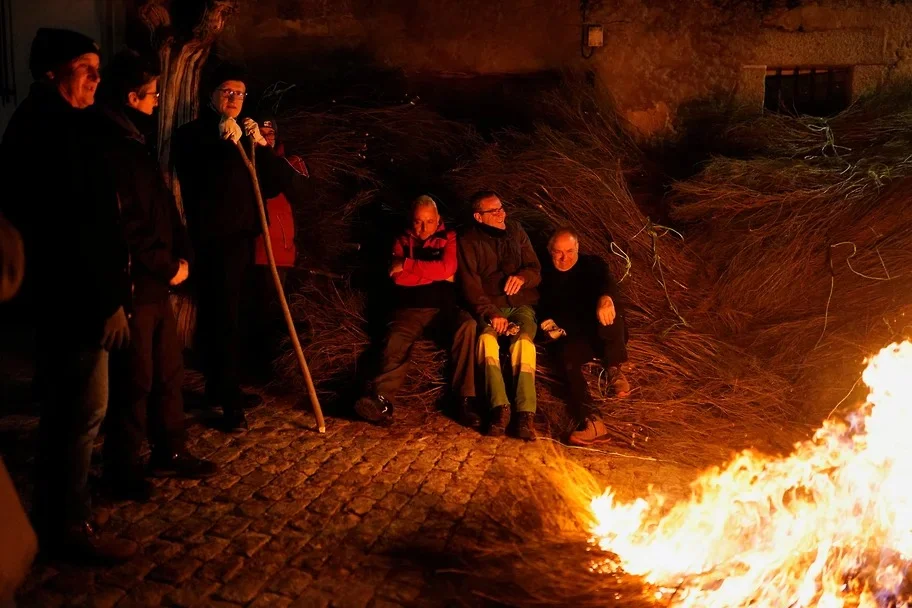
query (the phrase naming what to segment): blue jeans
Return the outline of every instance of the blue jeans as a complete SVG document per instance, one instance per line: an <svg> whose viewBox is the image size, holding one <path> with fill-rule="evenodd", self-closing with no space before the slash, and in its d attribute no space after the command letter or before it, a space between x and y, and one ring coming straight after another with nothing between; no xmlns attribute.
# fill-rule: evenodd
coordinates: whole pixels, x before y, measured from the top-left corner
<svg viewBox="0 0 912 608"><path fill-rule="evenodd" d="M91 513L91 502L87 485L93 446L106 412L108 399L108 352L99 347L66 348L68 345L42 339L39 343L40 360L38 373L45 386L41 387L45 397L41 412L32 517L38 536L55 535L81 521L88 519Z"/></svg>

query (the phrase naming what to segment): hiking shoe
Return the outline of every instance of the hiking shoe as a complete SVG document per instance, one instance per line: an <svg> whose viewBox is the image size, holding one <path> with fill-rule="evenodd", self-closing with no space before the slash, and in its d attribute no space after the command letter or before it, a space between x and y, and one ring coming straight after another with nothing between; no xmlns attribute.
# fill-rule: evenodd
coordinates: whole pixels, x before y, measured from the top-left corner
<svg viewBox="0 0 912 608"><path fill-rule="evenodd" d="M616 398L625 398L629 396L631 389L628 381L622 370L618 367L608 367L608 376L609 384Z"/></svg>
<svg viewBox="0 0 912 608"><path fill-rule="evenodd" d="M536 438L536 434L534 426L534 413L525 411L524 411L517 414L517 418L516 427L517 437L525 441L534 441Z"/></svg>
<svg viewBox="0 0 912 608"><path fill-rule="evenodd" d="M151 474L156 477L175 477L187 479L199 479L209 477L217 473L217 466L209 461L197 458L188 453L153 453L149 463Z"/></svg>
<svg viewBox="0 0 912 608"><path fill-rule="evenodd" d="M481 419L475 409L475 397L464 397L459 400L457 410L457 415L459 423L468 428L478 428L481 423Z"/></svg>
<svg viewBox="0 0 912 608"><path fill-rule="evenodd" d="M497 406L491 409L489 416L487 436L500 437L504 435L510 419L510 412L508 406Z"/></svg>
<svg viewBox="0 0 912 608"><path fill-rule="evenodd" d="M354 406L355 411L359 417L366 421L379 426L390 426L393 421L393 406L391 402L381 395L375 397L365 396L357 400Z"/></svg>
<svg viewBox="0 0 912 608"><path fill-rule="evenodd" d="M598 443L610 441L607 427L601 420L595 419L587 419L583 426L570 434L568 440L571 445L578 446L587 446Z"/></svg>

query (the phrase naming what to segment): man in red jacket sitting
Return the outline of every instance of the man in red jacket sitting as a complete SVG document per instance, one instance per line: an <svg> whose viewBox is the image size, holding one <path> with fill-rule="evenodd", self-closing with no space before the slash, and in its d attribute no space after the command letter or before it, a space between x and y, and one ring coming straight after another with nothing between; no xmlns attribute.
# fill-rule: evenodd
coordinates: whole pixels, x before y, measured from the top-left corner
<svg viewBox="0 0 912 608"><path fill-rule="evenodd" d="M455 231L447 230L441 220L434 200L428 196L421 196L412 205L412 228L396 239L389 273L395 285L395 305L383 352L381 372L373 379L370 393L356 402L355 411L362 419L385 426L391 424L393 408L391 401L405 379L410 351L415 341L431 326L441 327L453 336L451 345L452 391L458 397L457 414L461 422L467 426L476 426L481 422L474 410L475 385L474 372L474 353L476 338L476 324L471 315L458 307L454 282L457 266L457 248Z"/></svg>

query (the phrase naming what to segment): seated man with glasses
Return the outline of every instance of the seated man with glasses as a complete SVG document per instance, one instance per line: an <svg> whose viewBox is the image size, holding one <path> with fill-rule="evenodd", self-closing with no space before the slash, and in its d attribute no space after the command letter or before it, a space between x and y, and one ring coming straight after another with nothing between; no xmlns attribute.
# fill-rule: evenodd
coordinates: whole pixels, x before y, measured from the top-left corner
<svg viewBox="0 0 912 608"><path fill-rule="evenodd" d="M281 190L281 173L288 165L273 152L252 118L242 120L243 128L237 123L246 95L245 74L239 67L222 63L210 80L210 102L197 119L180 127L174 136L172 157L179 180L188 228L197 258L193 279L196 286L199 310L198 343L202 349L207 399L212 406L221 406L227 430L247 428L243 408L259 404L261 400L257 395L242 393L239 384L240 369L242 288L253 265L255 239L262 232L253 183L236 144L245 133L255 142L257 173L264 201L277 196Z"/></svg>
<svg viewBox="0 0 912 608"><path fill-rule="evenodd" d="M527 234L520 225L506 221L507 214L498 195L490 190L474 194L471 201L475 223L458 242L458 276L466 300L480 323L477 362L482 367L486 394L490 411L488 435L503 436L510 419L510 403L500 365L499 337L509 337L517 416L516 429L518 437L527 440L535 439L533 420L537 405L534 380L536 361L534 341L537 325L532 306L538 302L537 286L540 281L541 266Z"/></svg>

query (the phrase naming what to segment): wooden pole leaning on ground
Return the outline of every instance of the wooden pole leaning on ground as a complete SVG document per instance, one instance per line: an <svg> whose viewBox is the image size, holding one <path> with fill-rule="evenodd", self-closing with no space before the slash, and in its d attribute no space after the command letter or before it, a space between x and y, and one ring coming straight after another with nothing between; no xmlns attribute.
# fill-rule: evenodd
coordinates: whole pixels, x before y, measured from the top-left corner
<svg viewBox="0 0 912 608"><path fill-rule="evenodd" d="M288 306L275 261L269 233L266 210L255 167L255 154L256 142L251 140L252 147L249 158L240 141L235 142L250 175L253 183L265 245L266 252L274 284L281 304L290 338L306 383L313 411L317 421L319 433L325 433L326 427L321 408L312 378L302 350L292 316Z"/></svg>

